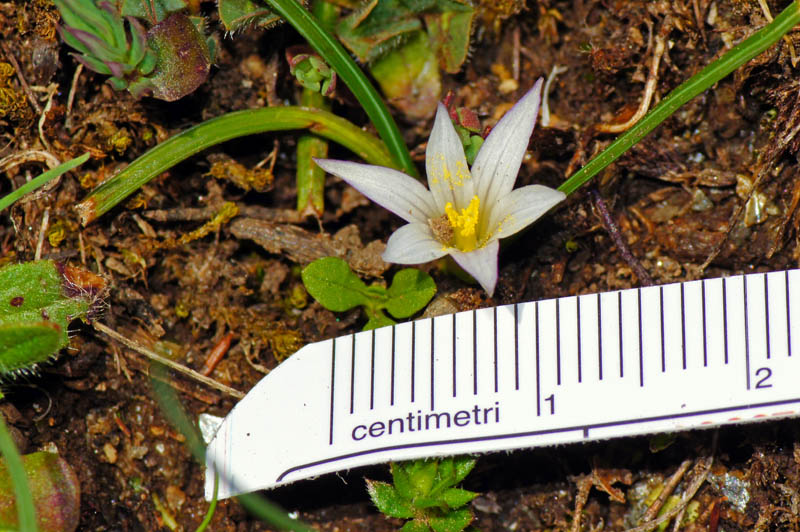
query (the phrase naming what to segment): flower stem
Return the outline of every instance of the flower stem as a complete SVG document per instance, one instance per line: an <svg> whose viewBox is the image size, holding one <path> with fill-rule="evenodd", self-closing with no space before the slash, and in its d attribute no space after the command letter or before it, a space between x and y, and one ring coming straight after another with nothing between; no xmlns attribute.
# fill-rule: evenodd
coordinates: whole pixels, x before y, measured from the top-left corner
<svg viewBox="0 0 800 532"><path fill-rule="evenodd" d="M576 190L609 165L687 102L704 91L739 67L767 49L800 22L800 0L794 1L770 23L733 48L716 61L707 66L700 72L676 88L644 117L560 186L559 189L568 195Z"/></svg>
<svg viewBox="0 0 800 532"><path fill-rule="evenodd" d="M347 85L362 106L389 150L396 164L391 166L400 168L410 175L417 177L418 173L399 130L383 100L361 70L338 41L320 26L316 19L295 0L264 0L270 7L290 24L307 40L310 45L336 72Z"/></svg>
<svg viewBox="0 0 800 532"><path fill-rule="evenodd" d="M380 140L346 120L324 111L287 106L255 109L233 112L201 123L159 144L138 158L123 170L94 190L76 206L84 226L109 210L156 176L189 157L211 146L239 137L266 132L299 129L307 129L314 134L337 142L346 147L370 164L398 168Z"/></svg>

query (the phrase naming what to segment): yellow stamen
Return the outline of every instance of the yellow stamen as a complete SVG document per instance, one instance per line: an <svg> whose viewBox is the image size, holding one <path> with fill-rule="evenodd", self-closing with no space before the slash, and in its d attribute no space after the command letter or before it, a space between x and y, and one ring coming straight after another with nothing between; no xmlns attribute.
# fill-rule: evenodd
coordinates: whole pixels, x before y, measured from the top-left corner
<svg viewBox="0 0 800 532"><path fill-rule="evenodd" d="M455 245L460 251L467 252L474 250L477 246L477 238L476 229L479 219L479 214L480 200L476 194L471 200L467 208L461 209L461 213L458 213L450 201L445 206L445 212L448 220L454 231Z"/></svg>

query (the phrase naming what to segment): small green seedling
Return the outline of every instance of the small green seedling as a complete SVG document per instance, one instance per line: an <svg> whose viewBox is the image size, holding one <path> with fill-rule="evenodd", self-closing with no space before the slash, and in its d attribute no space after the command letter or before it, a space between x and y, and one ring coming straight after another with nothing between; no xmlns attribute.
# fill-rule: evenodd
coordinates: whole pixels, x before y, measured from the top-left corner
<svg viewBox="0 0 800 532"><path fill-rule="evenodd" d="M214 53L214 41L204 36L204 20L200 17L191 17L182 12L186 7L186 0L118 0L115 5L108 1L86 0L54 0L63 20L59 30L62 39L80 54L74 54L77 60L93 71L110 76L109 82L115 90L127 89L136 97L149 96L168 101L174 101L192 92L207 79Z"/></svg>
<svg viewBox="0 0 800 532"><path fill-rule="evenodd" d="M404 269L396 273L388 289L377 283L367 286L350 268L346 261L337 257L326 257L310 263L302 272L302 280L309 293L326 308L335 312L343 312L362 305L369 319L363 330L373 329L397 323L383 312L384 308L393 318L407 318L419 311L431 300L436 291L435 283L427 273L411 268Z"/></svg>
<svg viewBox="0 0 800 532"><path fill-rule="evenodd" d="M441 460L420 460L391 463L391 471L394 485L383 482L367 480L367 489L373 502L381 512L390 517L409 519L401 529L402 532L461 532L469 526L474 517L472 511L465 506L476 497L477 493L456 487L475 466L476 460L470 457L463 456L446 458Z"/></svg>
<svg viewBox="0 0 800 532"><path fill-rule="evenodd" d="M77 318L89 319L99 311L105 289L105 280L87 271L46 260L5 266L0 269L0 377L12 377L35 369L36 365L48 360L69 342L67 329L70 322Z"/></svg>

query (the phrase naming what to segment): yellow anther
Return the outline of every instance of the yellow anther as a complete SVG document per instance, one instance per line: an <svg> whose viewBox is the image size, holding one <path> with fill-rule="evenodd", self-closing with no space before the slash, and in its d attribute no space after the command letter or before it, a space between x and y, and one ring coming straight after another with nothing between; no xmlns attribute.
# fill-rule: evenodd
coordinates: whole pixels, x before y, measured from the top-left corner
<svg viewBox="0 0 800 532"><path fill-rule="evenodd" d="M479 219L479 214L480 200L476 194L471 200L467 208L461 209L460 214L449 201L445 206L445 211L448 220L453 229L455 238L455 246L460 250L466 252L474 250L477 246L477 240L476 229Z"/></svg>

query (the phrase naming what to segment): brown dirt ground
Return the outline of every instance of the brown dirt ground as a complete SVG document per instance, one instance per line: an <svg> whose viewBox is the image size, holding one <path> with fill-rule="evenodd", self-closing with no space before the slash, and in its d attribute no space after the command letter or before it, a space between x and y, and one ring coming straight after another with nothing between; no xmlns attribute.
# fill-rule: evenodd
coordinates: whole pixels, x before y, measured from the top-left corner
<svg viewBox="0 0 800 532"><path fill-rule="evenodd" d="M43 149L62 161L89 149L93 159L42 196L17 205L0 219L0 261L32 260L45 210L64 238L44 241L43 256L81 265L105 277L109 284L103 323L188 366L200 369L209 350L231 330L234 344L211 377L244 392L297 346L360 329L364 319L356 312L335 316L305 296L291 252L270 253L249 240L237 238L228 226L183 246L161 245L202 225L187 208L216 208L224 201L236 201L262 218L292 221L295 134L263 135L227 143L192 158L145 186L137 197L84 228L71 207L94 186L164 138L202 120L235 110L293 101L298 90L281 58L285 47L301 39L287 26L224 39L211 79L194 94L170 104L113 92L100 76L84 71L75 85L75 105L67 113L67 101L76 64L54 34L57 13L48 0L0 1L0 61L16 60L21 70L7 84L19 103L0 117L0 157ZM641 282L621 256L599 216L591 189L599 190L633 255L657 283L795 267L798 260L798 138L790 135L800 122L800 87L790 56L800 39L790 33L791 46L783 41L690 103L583 190L502 251L499 288L493 301L435 265L425 266L435 278L440 294L450 294L465 308L633 287ZM504 20L489 11L463 72L443 79L459 105L472 107L487 124L556 63L569 67L552 89L553 127L537 129L517 183L556 185L614 138L592 127L600 123L625 121L638 107L658 37L669 43L658 70L657 99L766 21L756 0L598 1L530 0L521 12ZM54 446L78 473L82 491L80 530L164 530L166 524L154 501L158 498L183 530L194 530L205 512L201 473L151 397L147 363L139 356L77 322L70 347L35 377L9 382L4 414L18 430L23 451ZM653 453L648 437L483 457L465 485L484 494L473 504L480 530L568 530L580 488L595 482L583 511L582 530L624 530L629 503L615 502L608 493L633 490L619 481L651 481L671 475L684 460L698 460L710 452L714 432L681 433L667 450ZM717 486L706 482L697 494L697 516L690 530L800 530L800 446L796 421L718 430L714 473L749 481L750 503L738 509ZM379 516L367 500L361 477L387 477L383 467L297 485L268 494L320 530L396 530L399 523ZM330 182L322 228L330 235L354 223L362 242L386 239L399 220L352 195L341 182ZM213 160L232 159L250 169L276 149L273 186L266 193L246 192L230 181L207 176ZM224 415L235 403L230 397L176 375L171 379L189 412ZM231 501L219 505L212 526L215 531L269 530ZM28 163L3 171L0 195L42 170L42 161L27 153ZM410 123L397 115L408 142L420 162L430 122ZM366 121L359 109L340 105L335 111L362 125ZM755 209L741 210L753 181L758 182ZM320 230L315 219L296 223L312 233ZM23 77L41 110L27 102ZM774 14L788 2L768 1ZM151 213L158 210L172 214L163 222ZM55 87L49 107L47 86Z"/></svg>

